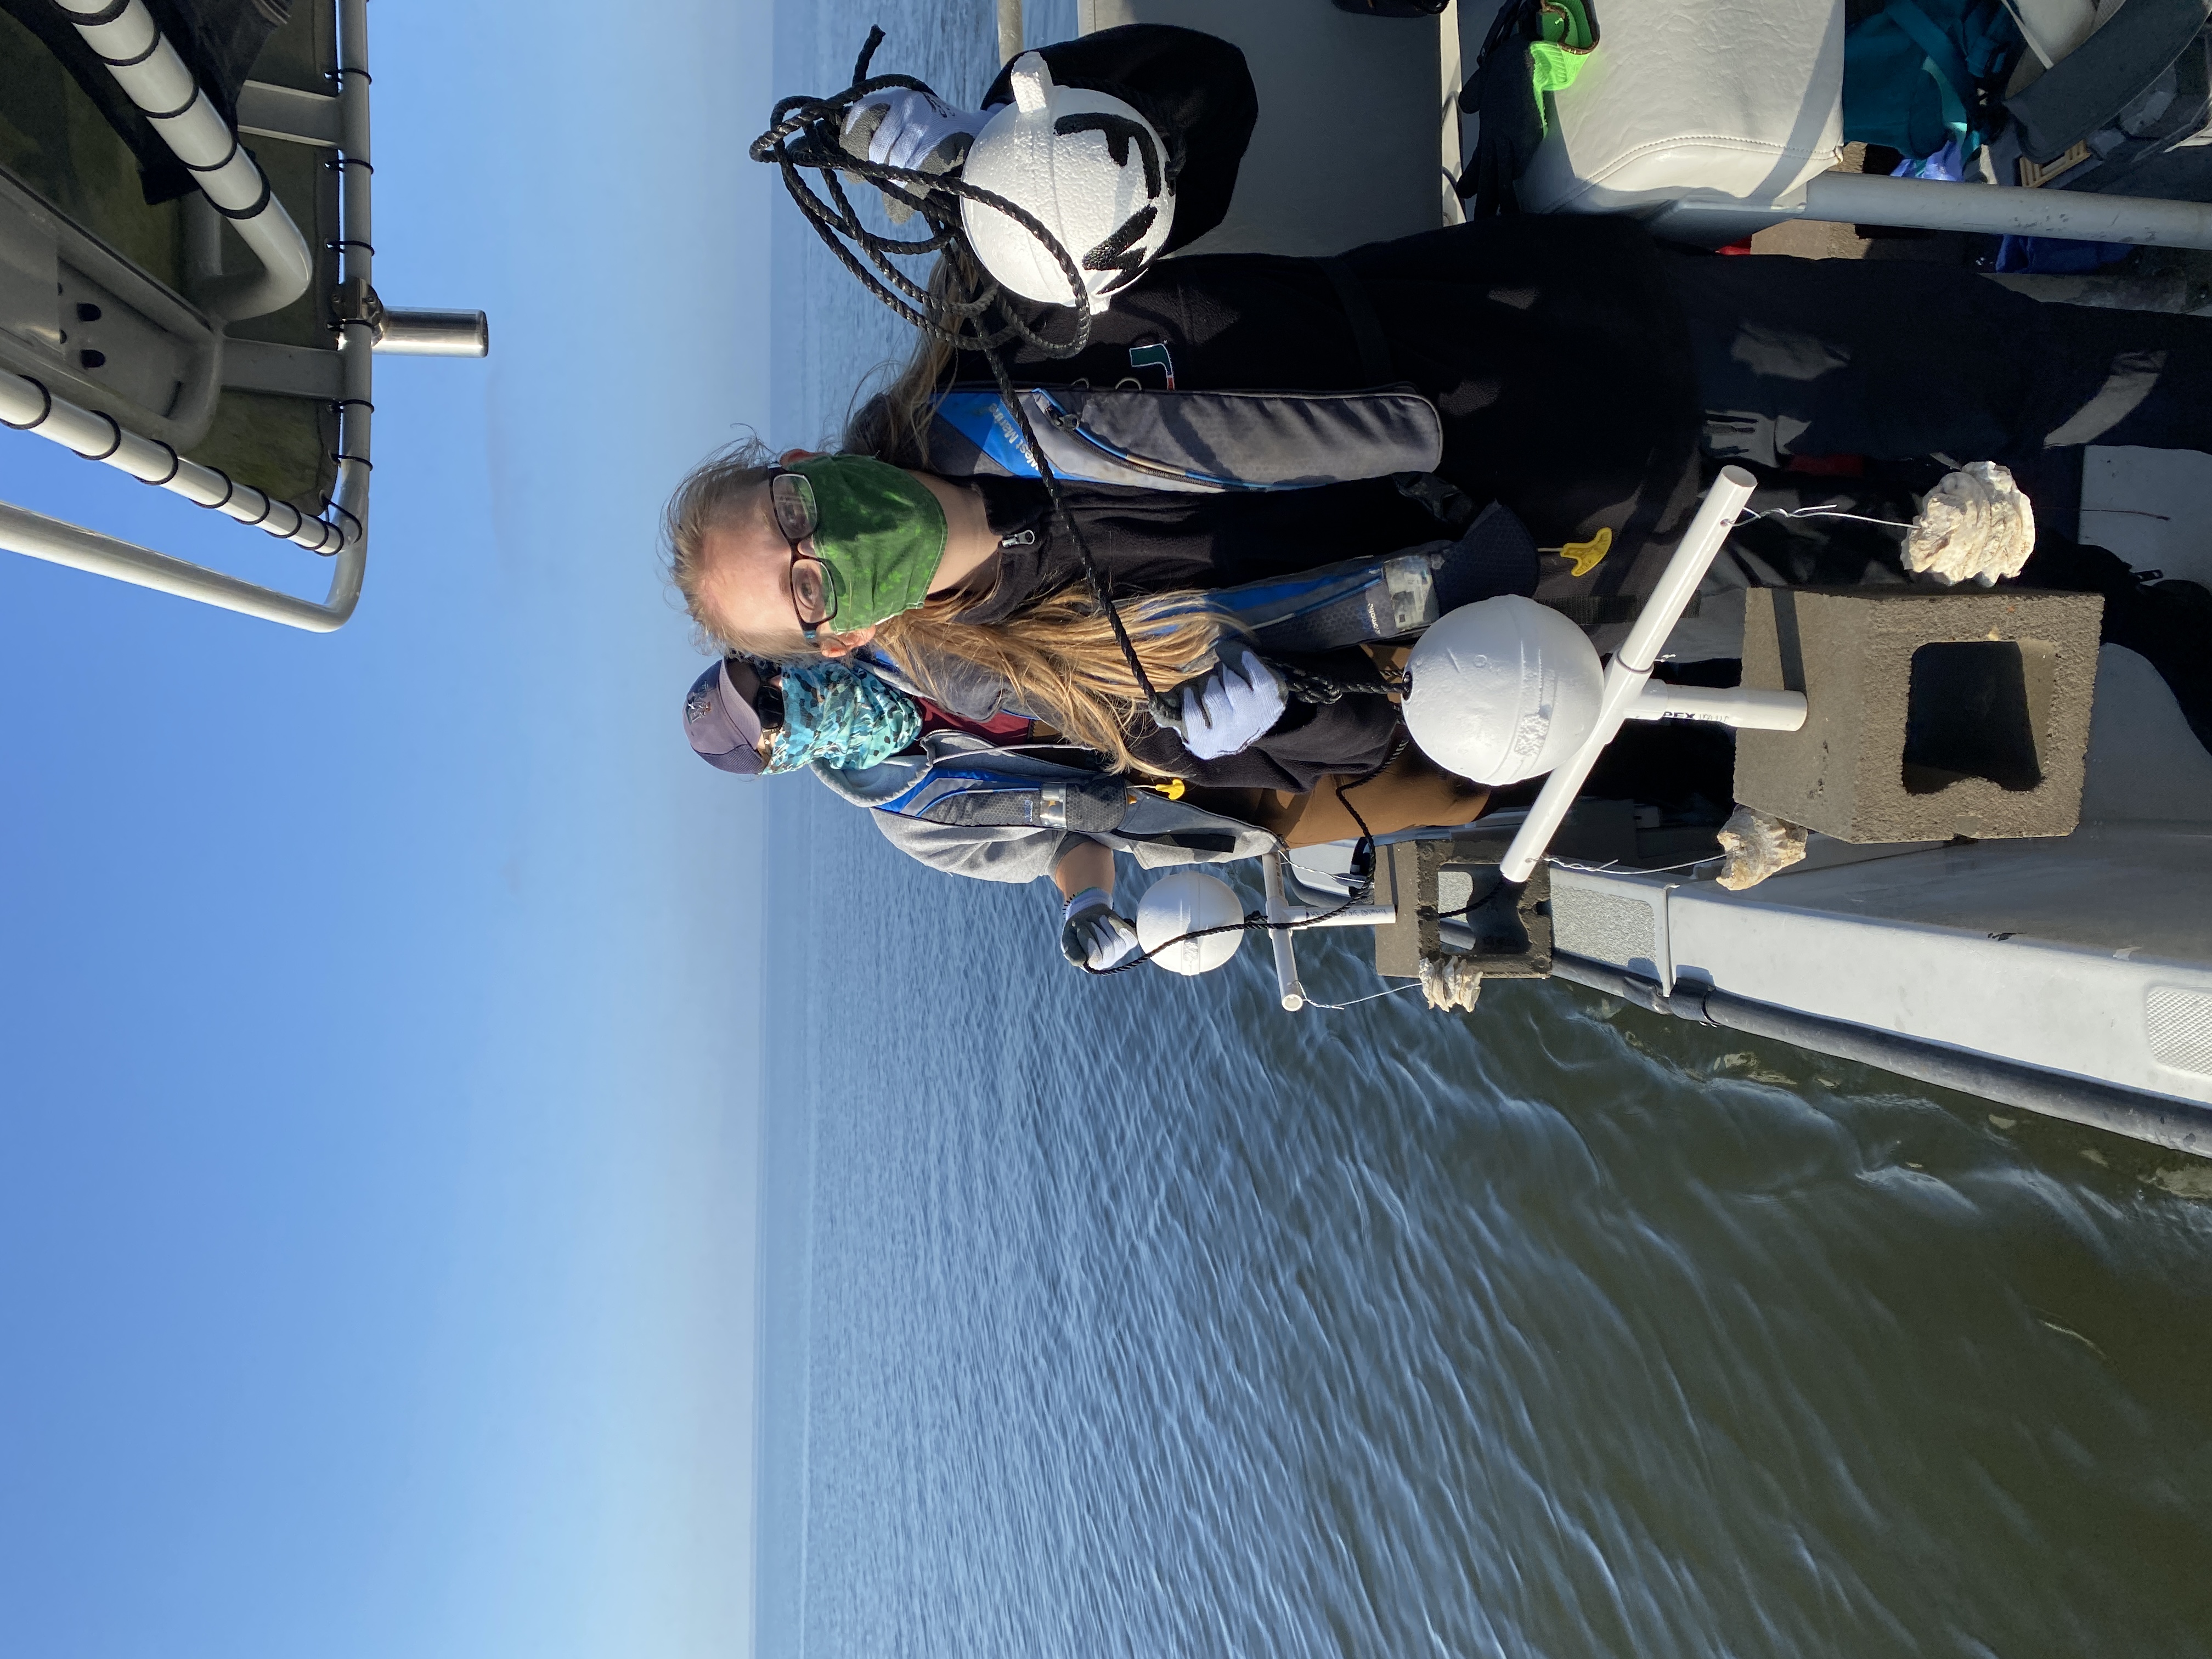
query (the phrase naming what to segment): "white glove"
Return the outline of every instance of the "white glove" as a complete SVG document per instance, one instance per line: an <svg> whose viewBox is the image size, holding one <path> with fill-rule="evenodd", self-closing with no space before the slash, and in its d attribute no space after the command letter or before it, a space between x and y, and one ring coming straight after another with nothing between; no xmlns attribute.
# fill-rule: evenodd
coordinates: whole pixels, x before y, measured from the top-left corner
<svg viewBox="0 0 2212 1659"><path fill-rule="evenodd" d="M994 112L957 112L928 94L894 87L871 96L849 110L841 137L841 146L848 154L878 164L936 173L949 172L963 162L975 137ZM911 217L911 209L886 191L886 205L895 222Z"/></svg>
<svg viewBox="0 0 2212 1659"><path fill-rule="evenodd" d="M1110 898L1102 889L1092 887L1073 896L1066 902L1061 946L1071 964L1098 973L1115 967L1140 950L1133 923L1113 909Z"/></svg>
<svg viewBox="0 0 2212 1659"><path fill-rule="evenodd" d="M1287 703L1282 683L1245 643L1237 641L1218 647L1217 665L1209 674L1181 688L1181 717L1170 723L1194 758L1212 760L1239 753L1258 740L1280 720Z"/></svg>

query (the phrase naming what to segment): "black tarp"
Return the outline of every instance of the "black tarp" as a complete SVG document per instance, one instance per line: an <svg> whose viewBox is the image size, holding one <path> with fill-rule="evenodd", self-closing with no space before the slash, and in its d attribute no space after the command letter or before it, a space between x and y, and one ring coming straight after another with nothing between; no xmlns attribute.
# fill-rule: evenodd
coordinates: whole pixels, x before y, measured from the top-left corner
<svg viewBox="0 0 2212 1659"><path fill-rule="evenodd" d="M289 19L291 0L145 0L150 13L227 122L234 124L237 94L270 35ZM192 174L178 162L148 121L124 94L109 70L91 50L68 16L49 0L0 0L0 6L37 35L65 66L133 152L138 162L145 199L151 204L181 197L196 188Z"/></svg>

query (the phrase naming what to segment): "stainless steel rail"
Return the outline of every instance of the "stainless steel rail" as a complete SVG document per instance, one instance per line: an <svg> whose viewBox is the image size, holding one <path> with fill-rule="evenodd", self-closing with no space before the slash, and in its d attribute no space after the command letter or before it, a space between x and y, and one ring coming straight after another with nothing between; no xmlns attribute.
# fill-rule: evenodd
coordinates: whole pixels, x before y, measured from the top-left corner
<svg viewBox="0 0 2212 1659"><path fill-rule="evenodd" d="M263 120L307 111L320 129L308 142L336 141L333 167L340 173L340 349L334 354L339 434L333 494L320 520L179 455L170 445L130 432L111 416L69 404L33 377L0 373L0 419L238 520L337 558L329 589L322 601L302 599L21 507L0 503L0 548L285 625L324 633L342 626L353 613L361 591L367 552L374 358L378 349L432 355L483 356L489 332L481 313L379 313L373 302L374 237L366 0L337 0L339 94L332 100L260 98L254 112ZM225 198L250 171L253 191L266 195L262 177L226 128L228 155L218 157L204 126L212 109L185 71L185 85L157 88L187 119L156 120L155 127L209 186L210 199L228 209L242 232L257 219ZM79 19L88 40L99 30L131 30L134 49L172 80L182 64L155 36L149 49L143 0L90 10L81 1L64 8ZM258 216L274 239L277 227L299 234L271 196ZM297 369L270 348L264 369Z"/></svg>
<svg viewBox="0 0 2212 1659"><path fill-rule="evenodd" d="M332 632L352 616L361 590L366 556L365 538L356 538L337 552L327 595L320 603L261 586L14 505L0 502L0 548L258 618L313 632Z"/></svg>

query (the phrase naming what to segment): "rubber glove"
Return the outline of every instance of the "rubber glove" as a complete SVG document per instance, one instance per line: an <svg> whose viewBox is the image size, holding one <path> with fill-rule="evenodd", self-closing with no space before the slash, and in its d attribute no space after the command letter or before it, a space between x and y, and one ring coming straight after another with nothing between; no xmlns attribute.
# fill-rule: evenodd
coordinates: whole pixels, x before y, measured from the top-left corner
<svg viewBox="0 0 2212 1659"><path fill-rule="evenodd" d="M894 87L867 98L849 110L841 137L841 146L848 154L875 163L935 173L949 172L962 164L975 138L994 112L957 112L928 94ZM895 222L911 218L912 209L886 191L886 208Z"/></svg>
<svg viewBox="0 0 2212 1659"><path fill-rule="evenodd" d="M1069 962L1078 967L1100 972L1120 964L1140 951L1133 923L1113 910L1111 898L1102 888L1088 888L1066 901L1060 948Z"/></svg>
<svg viewBox="0 0 2212 1659"><path fill-rule="evenodd" d="M1207 675L1181 688L1179 717L1169 721L1192 757L1204 761L1240 753L1261 738L1281 718L1287 703L1282 682L1244 642L1234 641L1218 647L1217 666Z"/></svg>
<svg viewBox="0 0 2212 1659"><path fill-rule="evenodd" d="M1468 168L1455 188L1463 202L1472 198L1471 218L1516 215L1520 210L1515 184L1534 159L1544 137L1544 119L1534 88L1528 40L1517 33L1497 40L1488 49L1460 95L1463 112L1480 112L1477 139Z"/></svg>

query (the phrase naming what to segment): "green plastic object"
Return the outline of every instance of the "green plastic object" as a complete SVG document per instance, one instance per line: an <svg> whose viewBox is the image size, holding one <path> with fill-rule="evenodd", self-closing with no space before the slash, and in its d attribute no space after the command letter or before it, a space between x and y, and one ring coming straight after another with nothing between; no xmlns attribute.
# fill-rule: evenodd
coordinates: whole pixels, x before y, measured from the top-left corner
<svg viewBox="0 0 2212 1659"><path fill-rule="evenodd" d="M1548 114L1543 105L1544 96L1572 85L1600 39L1595 18L1586 0L1542 0L1538 18L1540 38L1529 42L1529 59L1540 120L1548 132Z"/></svg>

